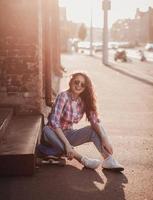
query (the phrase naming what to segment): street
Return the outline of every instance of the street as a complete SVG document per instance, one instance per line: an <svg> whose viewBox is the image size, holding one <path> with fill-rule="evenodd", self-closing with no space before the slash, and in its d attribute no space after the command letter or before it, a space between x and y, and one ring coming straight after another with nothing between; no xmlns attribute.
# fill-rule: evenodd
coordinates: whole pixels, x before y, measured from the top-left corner
<svg viewBox="0 0 153 200"><path fill-rule="evenodd" d="M151 51L147 51L143 48L116 48L117 49L108 48L109 54L109 60L112 60L113 62L114 58L114 54L116 51L116 50L120 49L124 49L126 51L128 59L131 61L134 60L140 61L141 56L140 55L139 49L141 49L143 51L144 55L145 56L147 61L149 62L153 62L153 52ZM82 52L84 54L89 55L90 53L89 45L88 47L79 49L78 53L79 52L80 53ZM102 46L97 52L93 51L93 55L100 57L101 57L102 53Z"/></svg>
<svg viewBox="0 0 153 200"><path fill-rule="evenodd" d="M114 156L119 162L125 166L123 173L114 173L103 170L99 167L96 171L82 168L84 167L76 161L67 161L66 167L52 166L43 166L38 169L33 177L3 177L0 181L0 199L5 200L64 200L149 200L153 200L153 114L153 85L142 80L147 78L151 82L151 73L141 79L137 79L135 69L135 76L124 74L117 70L118 63L109 67L104 66L99 58L76 54L66 54L62 56L62 64L67 71L62 78L60 86L60 90L67 89L70 74L76 71L86 71L93 81L97 97L98 109L101 120L109 136L114 148ZM76 148L78 151L85 155L99 158L100 155L92 144L86 144ZM77 127L81 127L88 124L84 118ZM135 63L128 63L128 66L134 68ZM125 63L119 63L120 67L124 68ZM150 65L150 69L153 73L153 66ZM137 76L143 76L143 72Z"/></svg>
<svg viewBox="0 0 153 200"><path fill-rule="evenodd" d="M132 61L133 59L136 60L140 61L140 52L138 50L140 49L134 49L136 48L131 49L129 48L125 48L125 50L127 53L127 57L131 59ZM153 52L149 51L151 52L144 50L144 48L142 48L142 49L147 60L147 61L152 62L153 60ZM115 48L114 50L110 49L109 50L109 54L111 58L114 53L115 51Z"/></svg>
<svg viewBox="0 0 153 200"><path fill-rule="evenodd" d="M145 51L145 54L147 61L141 62L140 59L138 52L138 50L134 49L125 49L125 50L127 53L127 62L121 62L120 60L116 61L114 59L114 55L116 50L109 49L108 58L109 60L109 64L113 64L113 68L114 66L118 66L115 68L126 71L128 73L137 74L135 75L142 78L140 79L147 79L148 81L150 80L153 84L153 53ZM102 53L101 51L99 52L93 52L93 56L96 58L97 58L102 61ZM82 55L89 55L89 50L87 50L83 52Z"/></svg>

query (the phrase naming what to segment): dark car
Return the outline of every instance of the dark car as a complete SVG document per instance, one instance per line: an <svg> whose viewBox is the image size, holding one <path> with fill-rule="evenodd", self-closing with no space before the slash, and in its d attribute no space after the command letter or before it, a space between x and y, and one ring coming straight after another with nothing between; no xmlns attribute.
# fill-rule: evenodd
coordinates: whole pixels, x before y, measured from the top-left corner
<svg viewBox="0 0 153 200"><path fill-rule="evenodd" d="M115 61L120 60L124 62L127 62L127 55L125 50L123 49L117 49L114 55L114 59Z"/></svg>

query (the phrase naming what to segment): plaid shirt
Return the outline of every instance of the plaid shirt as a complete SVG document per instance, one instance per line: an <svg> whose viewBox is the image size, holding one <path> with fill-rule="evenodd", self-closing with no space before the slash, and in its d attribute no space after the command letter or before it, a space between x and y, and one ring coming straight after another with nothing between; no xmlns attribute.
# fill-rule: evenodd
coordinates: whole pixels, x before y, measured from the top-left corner
<svg viewBox="0 0 153 200"><path fill-rule="evenodd" d="M53 129L57 128L61 128L62 130L71 129L73 128L73 124L79 122L83 116L85 112L84 109L84 104L80 97L76 100L74 100L69 90L66 91L62 92L57 96L57 97L55 102L51 113L49 116L48 121L49 119L48 123ZM94 112L91 112L90 122L93 124L99 122L99 120Z"/></svg>

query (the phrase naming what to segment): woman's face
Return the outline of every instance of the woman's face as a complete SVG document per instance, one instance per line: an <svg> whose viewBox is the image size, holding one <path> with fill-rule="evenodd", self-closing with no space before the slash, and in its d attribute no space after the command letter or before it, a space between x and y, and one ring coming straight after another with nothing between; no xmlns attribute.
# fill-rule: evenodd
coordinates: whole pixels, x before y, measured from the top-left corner
<svg viewBox="0 0 153 200"><path fill-rule="evenodd" d="M71 81L70 89L74 96L76 96L76 97L80 95L85 89L86 85L84 76L80 75L77 75L77 76L73 78L72 83Z"/></svg>

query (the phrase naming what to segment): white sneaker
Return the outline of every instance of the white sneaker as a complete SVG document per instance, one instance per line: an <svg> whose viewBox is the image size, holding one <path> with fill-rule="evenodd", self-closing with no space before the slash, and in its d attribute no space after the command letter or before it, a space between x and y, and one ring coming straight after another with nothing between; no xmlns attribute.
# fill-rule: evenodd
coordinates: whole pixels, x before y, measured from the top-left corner
<svg viewBox="0 0 153 200"><path fill-rule="evenodd" d="M124 169L124 167L120 164L111 156L110 156L104 160L102 164L102 166L104 169L108 169L116 171L123 171Z"/></svg>
<svg viewBox="0 0 153 200"><path fill-rule="evenodd" d="M98 168L98 167L101 163L101 161L97 159L94 159L86 157L82 157L81 162L85 167L92 169L94 169Z"/></svg>

